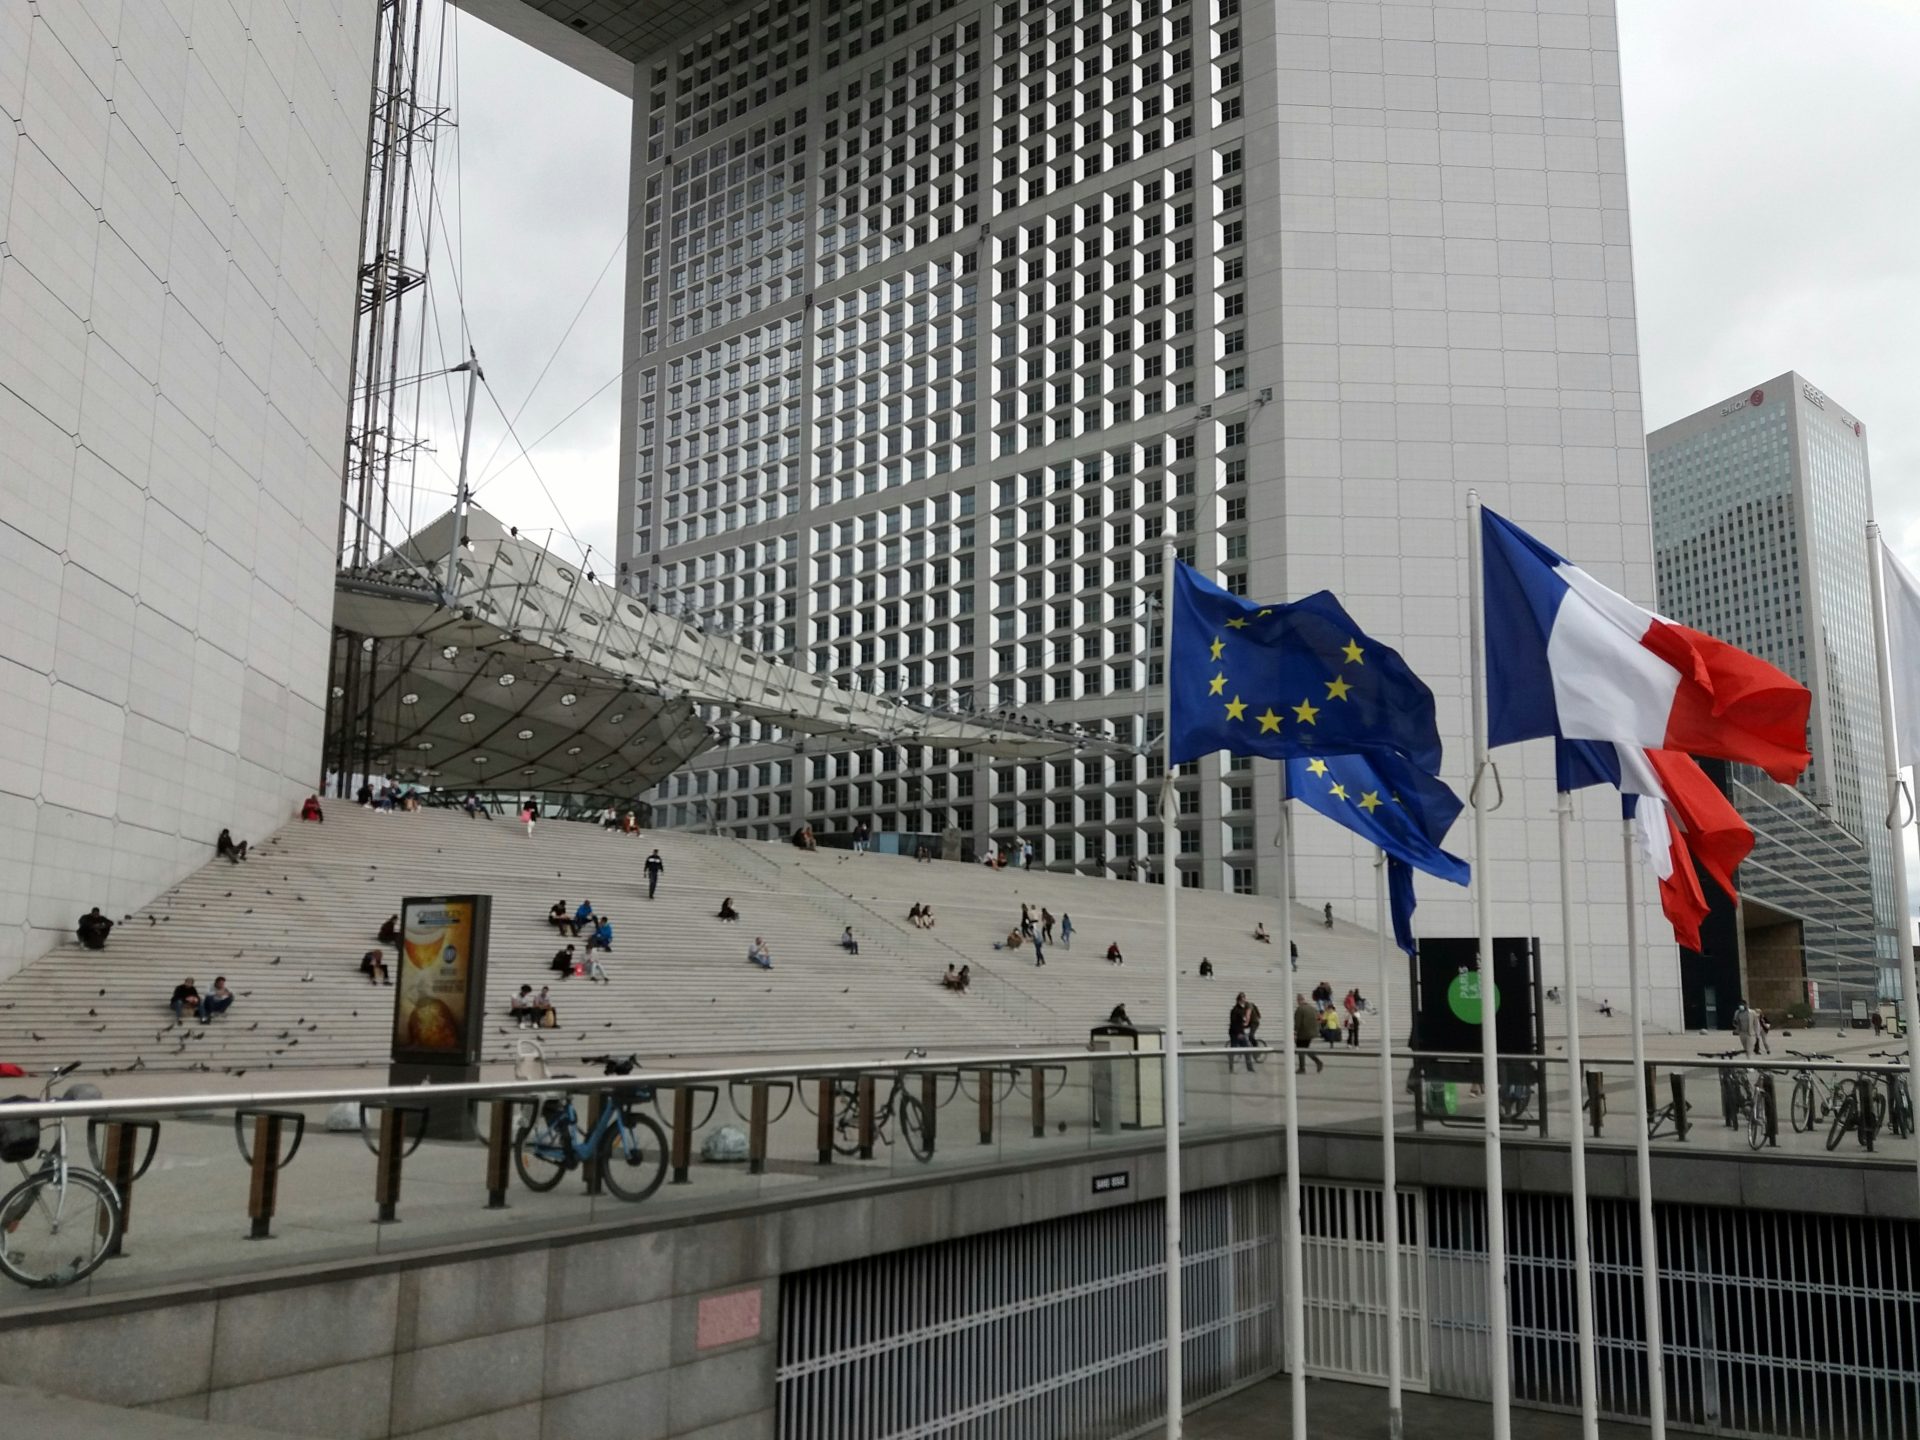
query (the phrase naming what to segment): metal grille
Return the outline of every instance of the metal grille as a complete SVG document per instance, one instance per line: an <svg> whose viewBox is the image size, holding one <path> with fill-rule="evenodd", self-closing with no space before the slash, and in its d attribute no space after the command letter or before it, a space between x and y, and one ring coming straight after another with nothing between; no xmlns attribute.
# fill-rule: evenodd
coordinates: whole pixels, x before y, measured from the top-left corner
<svg viewBox="0 0 1920 1440"><path fill-rule="evenodd" d="M1661 1258L1668 1414L1670 1420L1716 1434L1808 1440L1916 1440L1920 1435L1920 1227L1908 1221L1668 1204L1655 1206ZM1509 1194L1506 1202L1514 1396L1525 1403L1571 1408L1578 1404L1570 1203L1566 1197ZM1485 1203L1478 1191L1427 1191L1429 1294L1433 1390L1482 1398L1486 1397ZM1637 1222L1632 1202L1594 1201L1590 1210L1601 1413L1637 1420L1647 1415Z"/></svg>
<svg viewBox="0 0 1920 1440"><path fill-rule="evenodd" d="M778 1407L780 1440L912 1440L917 1437L993 1440L1117 1435L1154 1422L1164 1411L1164 1210L1153 1201L789 1275L782 1283ZM1280 1195L1270 1181L1187 1194L1183 1203L1186 1398L1193 1404L1274 1370L1279 1357Z"/></svg>
<svg viewBox="0 0 1920 1440"><path fill-rule="evenodd" d="M1307 1372L1341 1380L1380 1383L1387 1382L1387 1319L1382 1194L1379 1186L1302 1182L1305 1351ZM1403 1381L1410 1389L1426 1389L1428 1381L1423 1207L1418 1192L1399 1192L1400 1268Z"/></svg>

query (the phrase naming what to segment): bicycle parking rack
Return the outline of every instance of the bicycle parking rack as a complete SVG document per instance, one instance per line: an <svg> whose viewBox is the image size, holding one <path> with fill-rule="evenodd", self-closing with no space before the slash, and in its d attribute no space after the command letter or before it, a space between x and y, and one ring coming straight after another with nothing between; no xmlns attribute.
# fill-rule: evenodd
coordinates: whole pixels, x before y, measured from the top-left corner
<svg viewBox="0 0 1920 1440"><path fill-rule="evenodd" d="M974 1072L978 1089L979 1144L990 1145L994 1143L993 1123L996 1098L1010 1097L1019 1081L1020 1067L1008 1065L978 1069ZM1004 1096L996 1097L994 1091L999 1077L1006 1077L1007 1086Z"/></svg>
<svg viewBox="0 0 1920 1440"><path fill-rule="evenodd" d="M716 1085L690 1084L671 1087L673 1094L672 1113L670 1125L671 1184L689 1184L692 1134L711 1119L717 1106L719 1091ZM707 1116L697 1123L693 1119L694 1096L701 1094L711 1097ZM658 1093L656 1089L655 1096L657 1106Z"/></svg>
<svg viewBox="0 0 1920 1440"><path fill-rule="evenodd" d="M779 1123L791 1108L797 1093L798 1081L774 1079L748 1081L749 1095L748 1113L742 1115L737 1098L738 1081L729 1081L728 1098L734 1115L748 1125L748 1174L759 1175L765 1173L768 1131L771 1125ZM769 1115L771 1093L775 1088L783 1092L783 1103L778 1113Z"/></svg>
<svg viewBox="0 0 1920 1440"><path fill-rule="evenodd" d="M1597 1070L1586 1070L1584 1077L1589 1118L1593 1136L1597 1138L1602 1135L1606 1105L1604 1075Z"/></svg>
<svg viewBox="0 0 1920 1440"><path fill-rule="evenodd" d="M271 1238L271 1223L276 1210L280 1172L292 1163L300 1148L306 1126L306 1116L301 1112L245 1108L234 1113L235 1138L243 1159L250 1167L248 1214L250 1221L249 1239L260 1240ZM290 1122L294 1128L292 1146L283 1157L280 1150L284 1127ZM249 1120L252 1124L252 1143L250 1148L247 1137Z"/></svg>
<svg viewBox="0 0 1920 1440"><path fill-rule="evenodd" d="M376 1224L398 1223L397 1208L400 1194L403 1163L418 1148L427 1131L429 1115L428 1107L382 1102L360 1105L361 1134L377 1156L375 1182ZM377 1141L367 1138L367 1119L369 1111L378 1114ZM418 1117L418 1127L408 1144L404 1135L408 1116Z"/></svg>
<svg viewBox="0 0 1920 1440"><path fill-rule="evenodd" d="M509 1208L506 1198L511 1170L511 1152L517 1103L511 1099L502 1099L492 1102L487 1142L488 1154L486 1171L487 1209L493 1210Z"/></svg>
<svg viewBox="0 0 1920 1440"><path fill-rule="evenodd" d="M1065 1064L1043 1065L1028 1066L1028 1077L1031 1121L1033 1138L1044 1138L1046 1131L1046 1103L1050 1093L1057 1093L1064 1088L1068 1068ZM1051 1092L1047 1090L1047 1075L1057 1073L1062 1077L1060 1085Z"/></svg>
<svg viewBox="0 0 1920 1440"><path fill-rule="evenodd" d="M124 1238L131 1225L134 1185L147 1171L155 1157L160 1131L160 1122L156 1120L96 1116L88 1120L87 1141L89 1156L94 1169L102 1173L118 1196L122 1224L105 1253L111 1258L122 1255ZM138 1138L142 1133L147 1137L145 1155L135 1160L139 1150Z"/></svg>

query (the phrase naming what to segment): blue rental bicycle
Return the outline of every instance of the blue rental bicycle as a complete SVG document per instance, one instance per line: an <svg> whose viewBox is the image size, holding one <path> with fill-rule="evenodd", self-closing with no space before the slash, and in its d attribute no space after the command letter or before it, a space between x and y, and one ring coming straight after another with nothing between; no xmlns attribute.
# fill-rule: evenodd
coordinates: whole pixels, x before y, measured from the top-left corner
<svg viewBox="0 0 1920 1440"><path fill-rule="evenodd" d="M535 1192L552 1191L572 1169L594 1164L604 1184L617 1197L630 1203L645 1200L661 1185L666 1172L668 1143L656 1121L633 1107L648 1100L650 1092L644 1090L613 1095L591 1128L581 1126L570 1093L543 1099L532 1118L520 1127L514 1143L515 1166L524 1183ZM606 1056L587 1058L602 1061L605 1075L629 1076L637 1066L636 1056L619 1060Z"/></svg>

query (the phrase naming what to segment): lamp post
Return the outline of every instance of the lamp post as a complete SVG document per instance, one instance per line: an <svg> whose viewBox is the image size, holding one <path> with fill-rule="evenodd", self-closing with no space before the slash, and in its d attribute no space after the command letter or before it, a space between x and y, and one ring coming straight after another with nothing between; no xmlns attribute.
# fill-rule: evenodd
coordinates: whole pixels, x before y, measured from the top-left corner
<svg viewBox="0 0 1920 1440"><path fill-rule="evenodd" d="M467 477L477 385L484 377L477 361L477 355L470 347L468 360L450 369L449 373L465 372L468 378L463 431L452 515L453 521L445 574L441 586L444 604L451 608L455 603L459 586L458 553L465 537L464 531L469 500Z"/></svg>

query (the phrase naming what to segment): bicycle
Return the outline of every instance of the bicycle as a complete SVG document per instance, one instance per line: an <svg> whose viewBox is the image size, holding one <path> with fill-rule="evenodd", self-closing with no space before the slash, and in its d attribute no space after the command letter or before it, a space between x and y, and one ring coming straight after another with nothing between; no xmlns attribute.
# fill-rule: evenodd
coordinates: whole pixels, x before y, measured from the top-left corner
<svg viewBox="0 0 1920 1440"><path fill-rule="evenodd" d="M1869 1102L1863 1107L1860 1096L1860 1076L1836 1085L1837 1096L1825 1148L1830 1152L1836 1149L1849 1131L1856 1131L1862 1148L1871 1149L1886 1108L1886 1098L1870 1080L1868 1084Z"/></svg>
<svg viewBox="0 0 1920 1440"><path fill-rule="evenodd" d="M1885 1122L1896 1137L1904 1138L1914 1131L1914 1118L1912 1097L1904 1075L1893 1068L1877 1081L1877 1086L1884 1086L1886 1094L1883 1101L1878 1087L1875 1091L1877 1110L1883 1110ZM1908 1059L1908 1052L1879 1051L1870 1053L1870 1058L1887 1060L1890 1064Z"/></svg>
<svg viewBox="0 0 1920 1440"><path fill-rule="evenodd" d="M666 1175L668 1149L666 1136L653 1119L633 1107L651 1098L651 1090L644 1089L610 1098L591 1129L581 1126L570 1094L564 1093L543 1100L532 1117L518 1129L514 1143L514 1164L524 1183L535 1192L550 1192L574 1168L594 1164L604 1185L618 1198L631 1202L644 1201L658 1189ZM630 1076L638 1064L637 1057L585 1056L587 1062L601 1061L606 1076Z"/></svg>
<svg viewBox="0 0 1920 1440"><path fill-rule="evenodd" d="M65 1119L53 1121L54 1143L43 1149L40 1143L49 1127L41 1120L7 1120L0 1114L0 1160L16 1164L25 1178L0 1199L0 1271L19 1284L36 1289L58 1288L82 1281L116 1252L122 1229L121 1205L115 1189L103 1175L68 1162ZM53 1084L80 1067L73 1061L48 1075L41 1099L51 1101ZM38 1170L28 1170L37 1158Z"/></svg>
<svg viewBox="0 0 1920 1440"><path fill-rule="evenodd" d="M889 1131L897 1106L900 1120L900 1131L915 1158L924 1163L930 1161L933 1151L924 1104L906 1086L904 1075L896 1072L885 1096L877 1098L872 1121L872 1134L875 1141L886 1146L893 1142ZM855 1079L836 1078L833 1083L833 1147L836 1153L848 1157L858 1156L860 1149L859 1085ZM907 1059L915 1058L915 1052L909 1050Z"/></svg>
<svg viewBox="0 0 1920 1440"><path fill-rule="evenodd" d="M1827 1073L1809 1068L1796 1071L1790 1102L1790 1123L1795 1133L1807 1133L1831 1113L1837 1089ZM1789 1049L1784 1053L1806 1062L1833 1061L1835 1056L1825 1052L1807 1053Z"/></svg>

